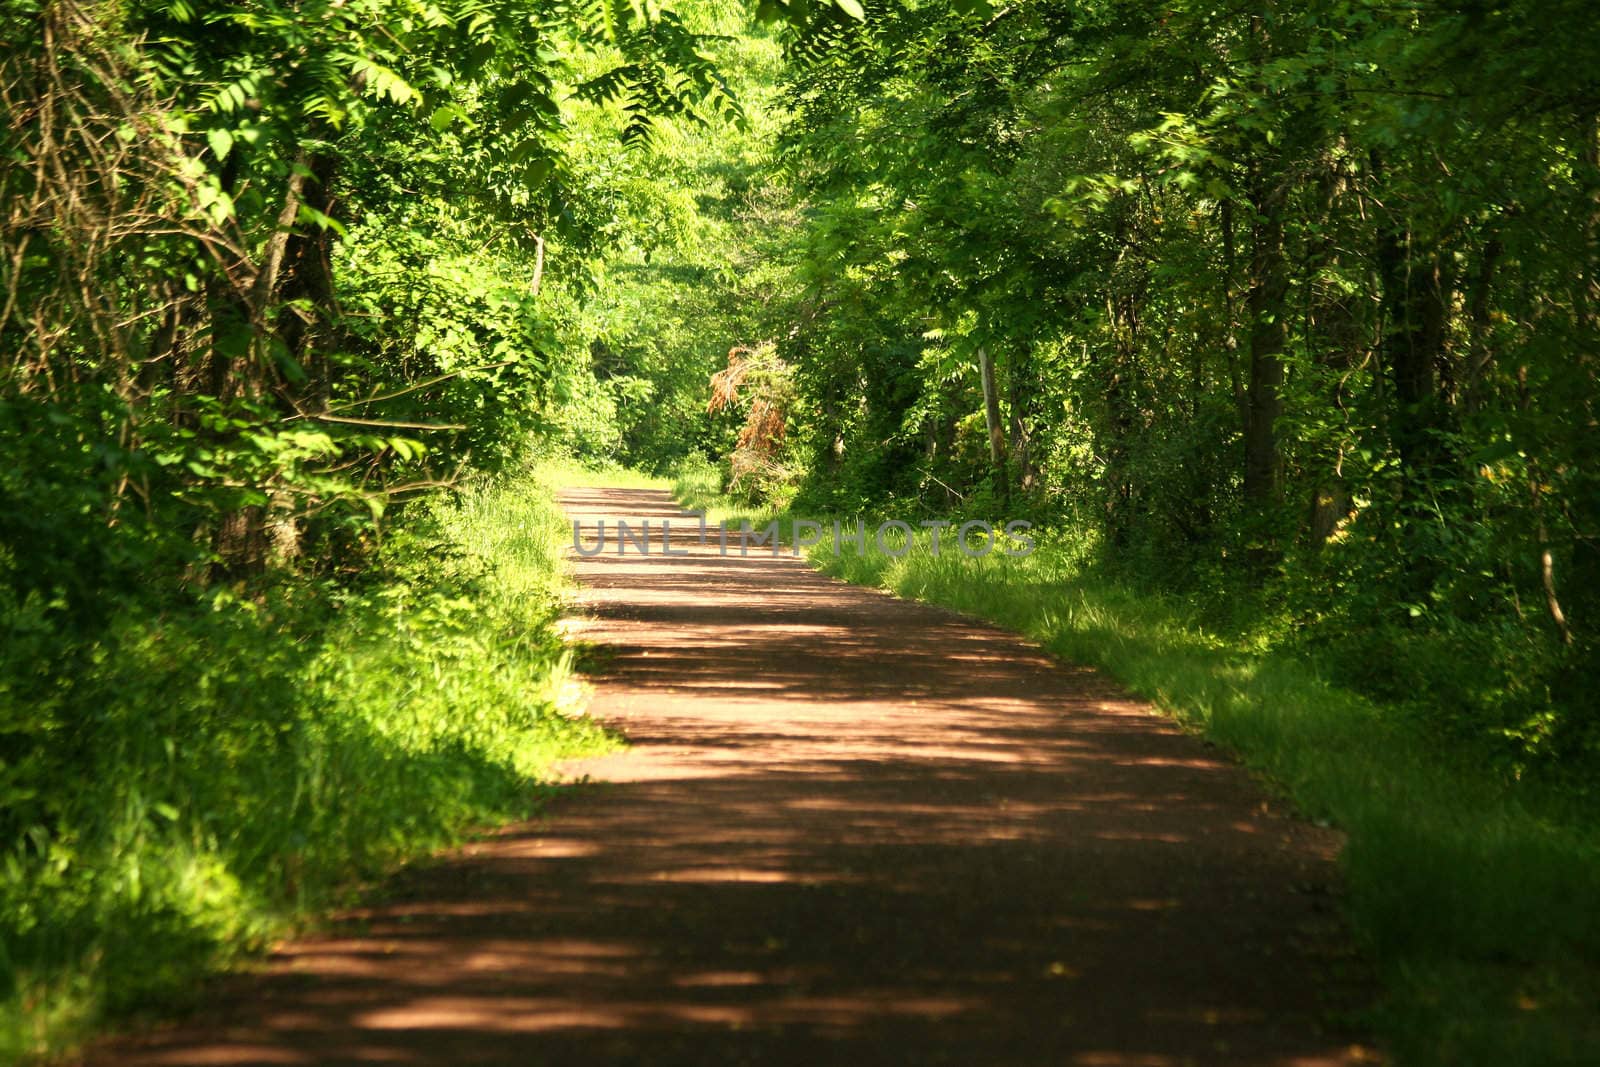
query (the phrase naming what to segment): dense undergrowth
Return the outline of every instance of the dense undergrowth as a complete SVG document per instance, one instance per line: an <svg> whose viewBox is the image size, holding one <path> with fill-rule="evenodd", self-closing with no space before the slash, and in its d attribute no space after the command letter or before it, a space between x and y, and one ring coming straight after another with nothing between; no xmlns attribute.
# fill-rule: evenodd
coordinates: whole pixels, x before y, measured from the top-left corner
<svg viewBox="0 0 1600 1067"><path fill-rule="evenodd" d="M542 777L552 760L610 745L602 730L573 713L570 655L551 626L560 607L565 527L545 482L528 472L498 483L477 483L392 531L370 570L345 583L286 581L239 597L225 587L158 607L134 599L111 610L99 632L64 631L33 603L7 603L0 615L0 696L9 708L28 709L25 732L7 734L4 821L8 844L0 868L0 1059L59 1047L107 1020L186 999L198 978L396 863L428 853L476 827L529 813L550 789Z"/></svg>
<svg viewBox="0 0 1600 1067"><path fill-rule="evenodd" d="M1345 831L1346 905L1354 930L1382 980L1384 994L1369 1019L1405 1064L1576 1065L1600 1061L1600 824L1564 782L1486 774L1480 748L1437 730L1438 713L1420 693L1403 705L1378 702L1329 681L1328 673L1255 598L1223 609L1208 598L1157 592L1107 568L1091 537L1064 528L1033 531L1039 549L1024 558L931 550L925 533L900 557L846 539L838 554L827 537L810 551L813 563L828 574L982 617L1029 637L1066 661L1095 665L1187 726L1226 747L1285 794L1306 817L1327 820ZM755 507L721 495L715 470L691 464L675 484L679 499L725 522L787 525L800 513Z"/></svg>

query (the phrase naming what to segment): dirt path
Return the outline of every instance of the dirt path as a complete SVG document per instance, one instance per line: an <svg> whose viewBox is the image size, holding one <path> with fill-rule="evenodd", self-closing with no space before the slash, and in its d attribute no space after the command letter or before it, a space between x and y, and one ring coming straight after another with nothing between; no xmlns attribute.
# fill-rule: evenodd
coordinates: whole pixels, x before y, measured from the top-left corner
<svg viewBox="0 0 1600 1067"><path fill-rule="evenodd" d="M106 1052L105 1064L279 1063L758 1065L1308 1065L1362 1060L1326 1018L1361 995L1333 899L1335 835L1281 815L1249 777L1089 673L1058 665L1015 635L818 576L797 560L719 555L715 545L666 559L610 552L576 564L585 586L583 636L610 649L591 709L631 737L632 750L575 768L602 783L558 805L550 820L513 829L437 867L408 876L384 905L348 916L346 932L283 947L267 971L222 991L210 1018ZM677 515L665 493L584 489L566 494L568 510L585 521Z"/></svg>

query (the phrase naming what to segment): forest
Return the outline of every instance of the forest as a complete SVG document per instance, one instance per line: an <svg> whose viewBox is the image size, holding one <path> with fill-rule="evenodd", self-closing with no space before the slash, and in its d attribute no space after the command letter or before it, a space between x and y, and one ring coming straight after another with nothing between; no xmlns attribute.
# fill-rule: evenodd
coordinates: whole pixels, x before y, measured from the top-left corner
<svg viewBox="0 0 1600 1067"><path fill-rule="evenodd" d="M1350 832L1351 919L1385 991L1372 1017L1402 1063L1582 1063L1600 1052L1600 400L1600 22L1586 0L283 0L0 0L0 1060L58 1053L110 1025L184 1004L199 982L402 863L538 807L552 761L618 743L574 713L575 659L560 637L567 529L553 492L574 468L675 477L681 498L740 516L1025 519L1042 548L1030 561L817 560L838 575L983 614L1101 669L1232 749L1308 811Z"/></svg>

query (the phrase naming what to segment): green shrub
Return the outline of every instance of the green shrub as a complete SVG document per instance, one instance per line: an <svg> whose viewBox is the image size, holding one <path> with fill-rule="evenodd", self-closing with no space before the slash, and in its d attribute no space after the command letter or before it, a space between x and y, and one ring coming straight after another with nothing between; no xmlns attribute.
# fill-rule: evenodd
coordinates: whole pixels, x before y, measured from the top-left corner
<svg viewBox="0 0 1600 1067"><path fill-rule="evenodd" d="M392 533L378 567L347 586L294 580L250 595L220 589L180 607L122 604L105 630L79 637L36 598L8 610L0 693L29 700L8 712L0 776L5 840L15 842L0 860L0 1057L56 1047L98 1020L189 994L196 979L348 886L451 842L474 827L527 814L549 788L540 778L554 759L609 744L597 726L571 715L571 659L551 625L559 609L565 525L545 486L526 476L498 485L479 484Z"/></svg>

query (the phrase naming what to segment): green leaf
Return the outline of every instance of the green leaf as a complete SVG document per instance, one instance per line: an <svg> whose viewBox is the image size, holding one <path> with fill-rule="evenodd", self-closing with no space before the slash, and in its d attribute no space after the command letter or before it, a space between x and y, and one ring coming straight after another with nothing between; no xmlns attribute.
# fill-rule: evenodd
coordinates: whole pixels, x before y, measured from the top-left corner
<svg viewBox="0 0 1600 1067"><path fill-rule="evenodd" d="M425 455L427 451L427 446L418 440L401 437L394 437L387 441L388 446L404 461L412 461Z"/></svg>
<svg viewBox="0 0 1600 1067"><path fill-rule="evenodd" d="M1503 440L1492 443L1470 456L1469 461L1473 466L1491 466L1499 461L1517 454L1520 450L1514 442L1509 440Z"/></svg>
<svg viewBox="0 0 1600 1067"><path fill-rule="evenodd" d="M386 98L398 104L411 103L419 98L418 92L396 72L368 58L360 56L347 57L352 71L361 79L367 92L380 98Z"/></svg>
<svg viewBox="0 0 1600 1067"><path fill-rule="evenodd" d="M233 134L227 129L213 129L206 132L207 142L214 155L219 162L225 159L233 147L234 141Z"/></svg>
<svg viewBox="0 0 1600 1067"><path fill-rule="evenodd" d="M553 162L549 157L532 160L524 169L522 179L523 184L531 189L542 186L549 177L553 169Z"/></svg>
<svg viewBox="0 0 1600 1067"><path fill-rule="evenodd" d="M348 231L342 223L328 215L303 203L299 208L297 222L310 222L323 230L332 230L342 237L348 237Z"/></svg>
<svg viewBox="0 0 1600 1067"><path fill-rule="evenodd" d="M430 125L435 132L443 132L451 126L458 122L466 121L468 117L465 111L455 104L445 104L435 109L430 116Z"/></svg>

